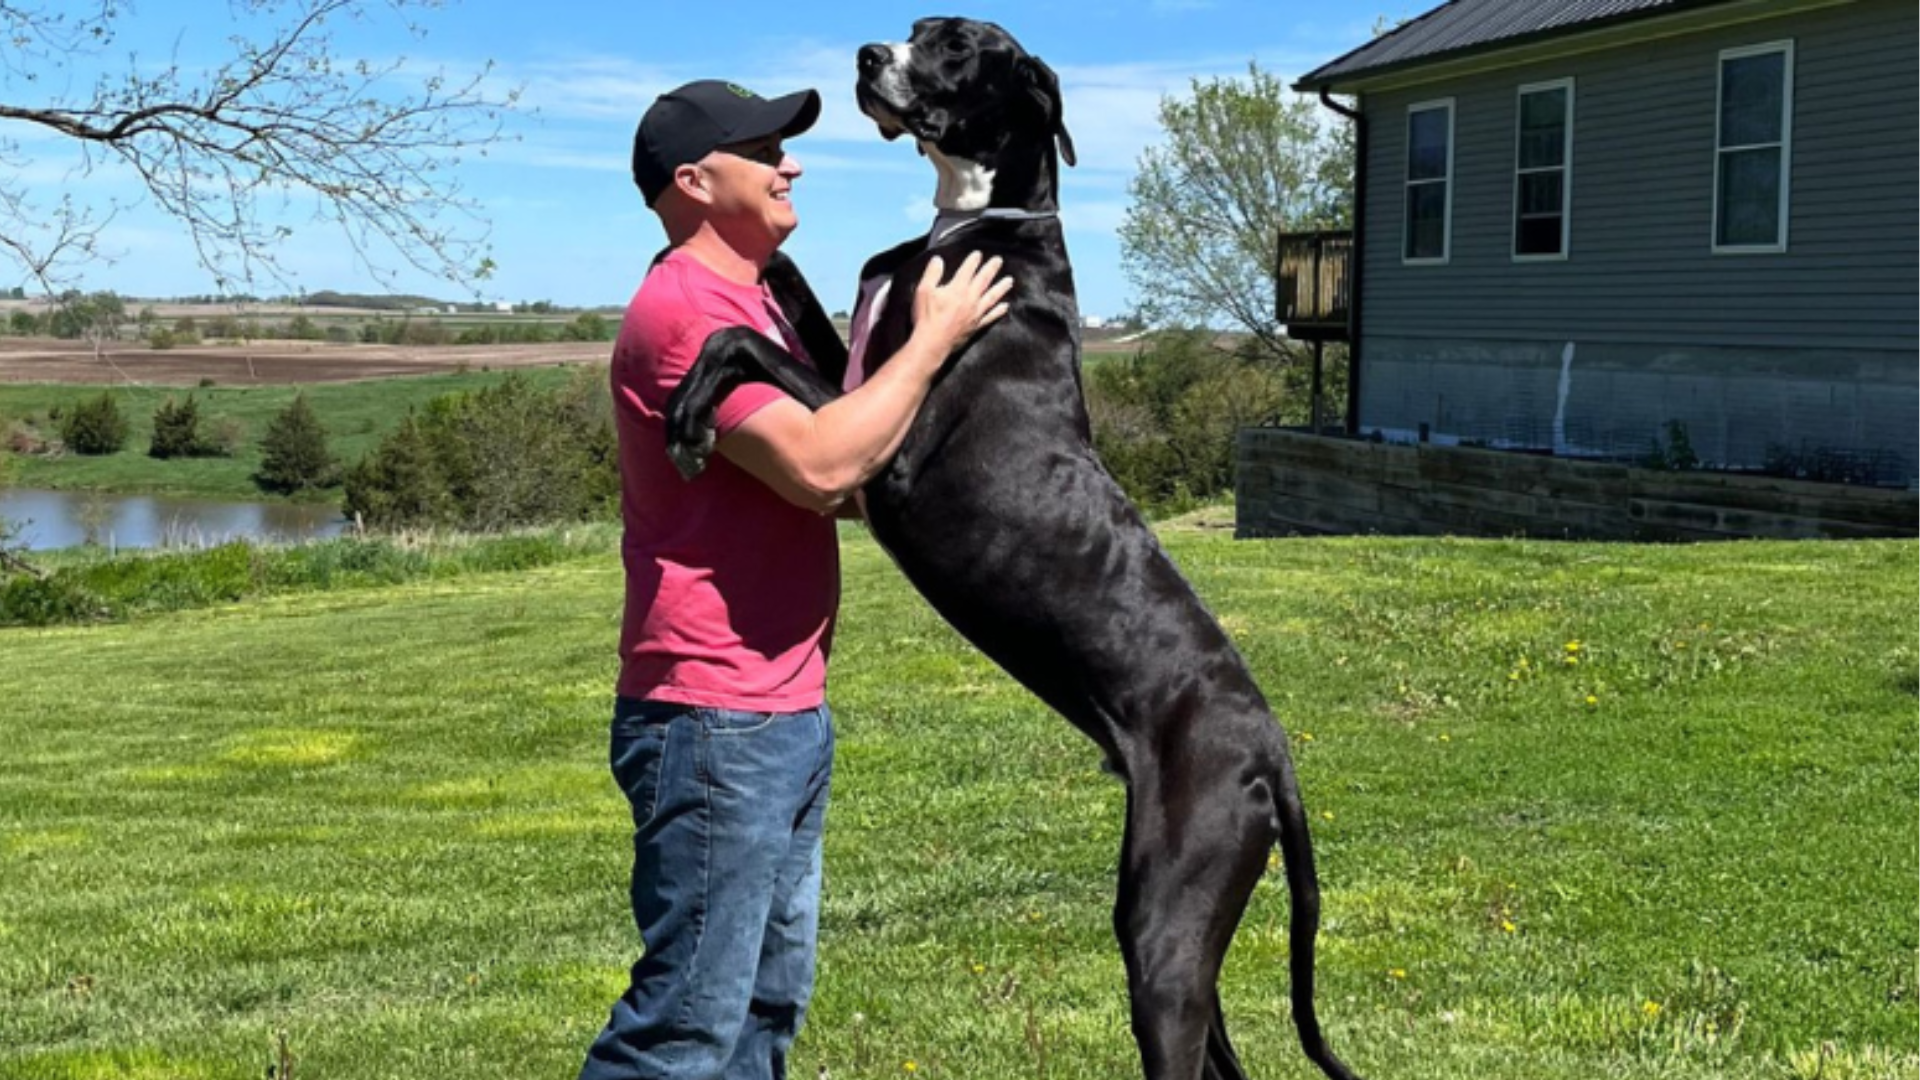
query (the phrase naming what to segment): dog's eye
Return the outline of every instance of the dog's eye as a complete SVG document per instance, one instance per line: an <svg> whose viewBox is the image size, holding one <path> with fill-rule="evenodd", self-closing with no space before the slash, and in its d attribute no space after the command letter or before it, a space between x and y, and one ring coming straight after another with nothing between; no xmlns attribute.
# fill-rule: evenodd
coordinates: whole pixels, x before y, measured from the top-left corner
<svg viewBox="0 0 1920 1080"><path fill-rule="evenodd" d="M953 38L948 40L944 47L946 52L949 56L958 57L966 56L972 51L970 45L962 39Z"/></svg>

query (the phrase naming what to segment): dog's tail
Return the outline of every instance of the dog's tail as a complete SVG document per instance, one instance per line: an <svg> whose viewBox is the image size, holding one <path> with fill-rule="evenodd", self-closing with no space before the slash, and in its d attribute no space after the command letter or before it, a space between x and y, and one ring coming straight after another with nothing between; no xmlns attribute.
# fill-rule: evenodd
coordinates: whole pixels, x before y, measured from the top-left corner
<svg viewBox="0 0 1920 1080"><path fill-rule="evenodd" d="M1290 978L1294 1020L1305 1054L1331 1080L1359 1080L1358 1076L1333 1054L1320 1027L1315 1006L1315 946L1320 920L1320 898L1307 817L1284 736L1279 736L1278 772L1275 795L1276 826L1290 898Z"/></svg>

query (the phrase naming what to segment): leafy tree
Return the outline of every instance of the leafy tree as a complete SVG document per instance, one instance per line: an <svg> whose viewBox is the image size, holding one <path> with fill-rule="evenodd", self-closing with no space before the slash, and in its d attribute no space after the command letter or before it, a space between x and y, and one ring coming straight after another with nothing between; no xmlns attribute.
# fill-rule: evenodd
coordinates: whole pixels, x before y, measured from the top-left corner
<svg viewBox="0 0 1920 1080"><path fill-rule="evenodd" d="M340 469L328 447L324 429L302 392L271 421L261 441L262 463L253 480L263 490L284 494L324 489L340 484Z"/></svg>
<svg viewBox="0 0 1920 1080"><path fill-rule="evenodd" d="M228 59L206 69L132 54L114 71L115 37L136 12L126 0L0 0L0 26L8 50L0 81L0 124L16 124L23 137L6 148L50 157L70 148L80 167L124 176L144 188L145 198L177 221L223 292L262 273L284 280L277 252L292 230L262 208L284 205L333 224L371 272L388 277L373 260L376 247L419 269L461 283L490 271L476 207L442 171L463 153L501 140L501 112L512 107L518 93L495 97L487 84L488 69L460 76L409 70L404 60L370 61L341 55L332 37L334 26L385 20L414 38L423 33L413 19L438 0L231 0L228 11L215 4L200 23L222 37ZM69 280L93 259L119 205L91 203L71 189L51 197L16 174L0 179L0 256L48 286Z"/></svg>
<svg viewBox="0 0 1920 1080"><path fill-rule="evenodd" d="M1191 98L1163 98L1159 113L1166 144L1147 149L1129 186L1130 204L1121 231L1123 267L1142 300L1140 314L1156 325L1199 326L1228 324L1253 336L1264 356L1283 359L1293 355L1276 318L1273 274L1278 233L1350 226L1353 137L1347 123L1328 123L1326 110L1314 101L1288 92L1280 79L1254 63L1244 79L1193 80Z"/></svg>
<svg viewBox="0 0 1920 1080"><path fill-rule="evenodd" d="M200 431L197 401L190 392L184 402L177 402L170 394L155 411L149 455L158 459L218 456L223 450Z"/></svg>
<svg viewBox="0 0 1920 1080"><path fill-rule="evenodd" d="M125 304L122 298L110 291L84 293L78 290L68 290L56 297L56 305L49 314L48 328L53 337L71 340L83 338L93 342L97 348L102 341L118 339L120 327L126 316Z"/></svg>
<svg viewBox="0 0 1920 1080"><path fill-rule="evenodd" d="M85 399L63 414L60 419L60 435L67 449L82 455L104 455L120 452L129 434L129 425L111 393L104 392L96 398Z"/></svg>

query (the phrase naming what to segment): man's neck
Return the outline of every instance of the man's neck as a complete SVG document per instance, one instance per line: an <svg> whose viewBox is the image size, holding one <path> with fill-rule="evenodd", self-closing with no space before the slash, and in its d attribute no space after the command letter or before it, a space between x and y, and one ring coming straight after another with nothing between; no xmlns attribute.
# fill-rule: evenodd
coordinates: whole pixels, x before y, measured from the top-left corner
<svg viewBox="0 0 1920 1080"><path fill-rule="evenodd" d="M729 244L714 229L703 227L678 246L697 261L727 280L746 285L756 285L760 282L766 259L756 259L741 252Z"/></svg>

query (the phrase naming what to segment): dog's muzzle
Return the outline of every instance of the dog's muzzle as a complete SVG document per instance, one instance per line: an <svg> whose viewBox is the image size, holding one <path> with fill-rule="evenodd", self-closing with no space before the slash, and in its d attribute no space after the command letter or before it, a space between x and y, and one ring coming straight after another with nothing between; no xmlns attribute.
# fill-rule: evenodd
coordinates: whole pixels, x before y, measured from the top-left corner
<svg viewBox="0 0 1920 1080"><path fill-rule="evenodd" d="M883 137L890 140L911 132L920 134L912 119L911 96L906 75L911 46L879 44L864 45L857 53L858 79L856 83L856 98L861 111L877 124Z"/></svg>

